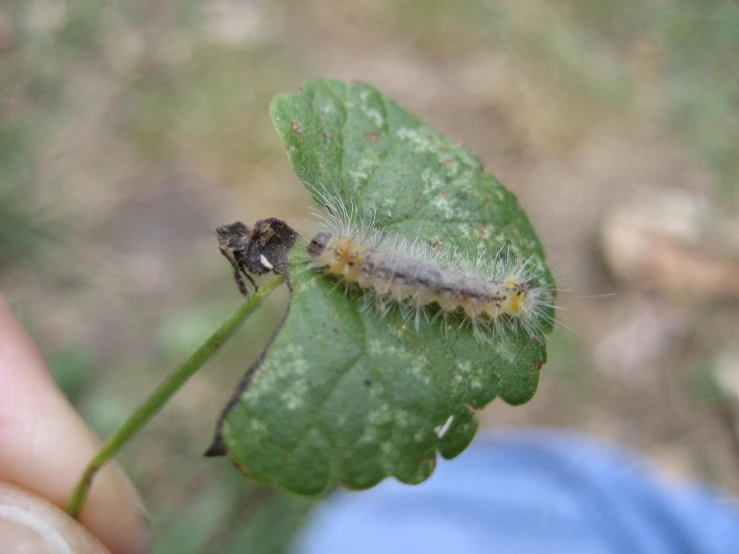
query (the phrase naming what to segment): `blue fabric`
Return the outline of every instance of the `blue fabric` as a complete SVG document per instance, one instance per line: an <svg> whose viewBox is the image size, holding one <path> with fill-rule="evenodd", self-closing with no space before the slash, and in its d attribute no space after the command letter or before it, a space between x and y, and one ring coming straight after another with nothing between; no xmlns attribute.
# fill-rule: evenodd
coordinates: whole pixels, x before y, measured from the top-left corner
<svg viewBox="0 0 739 554"><path fill-rule="evenodd" d="M415 488L389 479L368 492L340 492L320 506L297 541L296 554L448 554L452 553L561 554L739 554L739 506L716 492L698 486L669 484L650 473L638 459L569 433L517 430L494 436L480 437L468 450L453 461L440 461L432 478Z"/></svg>

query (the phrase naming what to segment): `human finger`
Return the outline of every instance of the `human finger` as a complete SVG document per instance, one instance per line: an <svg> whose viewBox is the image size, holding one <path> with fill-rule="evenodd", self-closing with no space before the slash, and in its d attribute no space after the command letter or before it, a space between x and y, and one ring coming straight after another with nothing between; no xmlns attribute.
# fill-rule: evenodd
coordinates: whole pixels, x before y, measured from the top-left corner
<svg viewBox="0 0 739 554"><path fill-rule="evenodd" d="M98 441L57 387L41 355L14 316L6 302L0 297L0 480L15 484L50 501L57 506L65 508L75 484L87 464L99 447ZM122 471L114 464L109 464L97 476L90 495L81 515L81 523L92 531L114 553L144 553L149 551L149 537L148 526L137 495Z"/></svg>

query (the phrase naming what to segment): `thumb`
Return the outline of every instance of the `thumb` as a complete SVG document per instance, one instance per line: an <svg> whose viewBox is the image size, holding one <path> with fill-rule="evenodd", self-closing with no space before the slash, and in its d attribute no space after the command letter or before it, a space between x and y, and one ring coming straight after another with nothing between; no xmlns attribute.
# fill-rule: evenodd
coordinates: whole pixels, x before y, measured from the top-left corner
<svg viewBox="0 0 739 554"><path fill-rule="evenodd" d="M37 554L108 554L108 550L80 524L60 509L46 500L15 486L0 482L0 550L4 554L32 553Z"/></svg>

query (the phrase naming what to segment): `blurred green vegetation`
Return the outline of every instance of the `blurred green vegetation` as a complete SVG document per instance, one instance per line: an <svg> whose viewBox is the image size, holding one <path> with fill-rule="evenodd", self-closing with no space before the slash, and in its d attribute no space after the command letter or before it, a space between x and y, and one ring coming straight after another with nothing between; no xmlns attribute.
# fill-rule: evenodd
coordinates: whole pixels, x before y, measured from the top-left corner
<svg viewBox="0 0 739 554"><path fill-rule="evenodd" d="M718 209L735 213L739 205L739 5L735 1L667 0L659 3L570 0L504 1L384 0L347 6L339 0L213 3L204 0L110 3L97 0L14 0L0 5L0 284L33 330L63 389L99 433L108 434L166 373L191 352L230 312L238 300L228 267L221 261L208 229L239 213L230 206L234 198L245 202L243 218L284 214L260 213L264 200L286 188L269 206L278 207L295 194L296 180L282 183L288 163L266 109L274 94L294 90L307 77L349 76L413 96L427 84L381 73L388 62L402 61L434 71L502 53L538 87L543 83L562 123L583 127L612 117L651 122L671 132L710 169ZM219 409L279 318L285 299L269 305L203 374L199 375L123 455L123 462L146 497L160 554L213 551L267 553L285 552L294 529L311 507L305 500L249 484L229 464L201 458ZM105 229L132 197L174 166L202 178L175 208L203 240L167 238L160 247L141 251L99 238L121 232ZM584 397L595 391L580 339L559 334L550 347L548 370ZM194 197L204 190L221 193L220 215L194 217L211 209ZM458 87L450 111L485 92ZM158 260L165 265L154 285L127 272L140 267L145 278ZM143 205L165 209L173 204L166 195L160 206L145 195ZM379 70L355 75L355 66Z"/></svg>
<svg viewBox="0 0 739 554"><path fill-rule="evenodd" d="M2 176L0 183L0 268L18 261L31 253L37 236L34 226L30 199L28 169L30 162L30 148L23 130L7 118L4 112L0 129L0 169Z"/></svg>
<svg viewBox="0 0 739 554"><path fill-rule="evenodd" d="M698 152L714 170L719 191L725 198L736 204L739 187L739 65L736 54L739 50L739 4L730 0L705 2L685 0L651 3L635 0L616 2L577 0L540 0L516 5L512 2L488 3L471 0L456 2L414 0L392 3L398 15L398 26L426 51L445 48L458 48L441 52L458 53L460 45L482 49L505 49L514 53L535 72L543 72L550 78L557 93L563 96L574 95L576 104L584 99L601 103L603 108L626 110L642 117L655 118L681 135L684 141Z"/></svg>

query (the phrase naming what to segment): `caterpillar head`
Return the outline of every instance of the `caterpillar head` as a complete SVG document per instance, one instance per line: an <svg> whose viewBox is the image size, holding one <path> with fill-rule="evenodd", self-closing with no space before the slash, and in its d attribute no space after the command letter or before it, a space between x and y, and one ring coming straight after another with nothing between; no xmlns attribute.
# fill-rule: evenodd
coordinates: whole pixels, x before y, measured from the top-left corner
<svg viewBox="0 0 739 554"><path fill-rule="evenodd" d="M519 317L531 314L535 308L536 299L532 291L536 289L537 281L532 279L525 281L521 281L515 278L509 278L504 281L507 292L506 297L501 306L503 312L514 317Z"/></svg>
<svg viewBox="0 0 739 554"><path fill-rule="evenodd" d="M326 232L320 232L310 241L307 247L307 251L310 256L315 258L319 257L323 255L325 250L332 238L332 235Z"/></svg>
<svg viewBox="0 0 739 554"><path fill-rule="evenodd" d="M330 273L341 275L345 281L350 283L358 281L360 273L359 269L367 248L359 245L351 239L346 237L336 237L327 232L320 232L310 242L307 247L308 254L313 258L315 267L324 267Z"/></svg>

